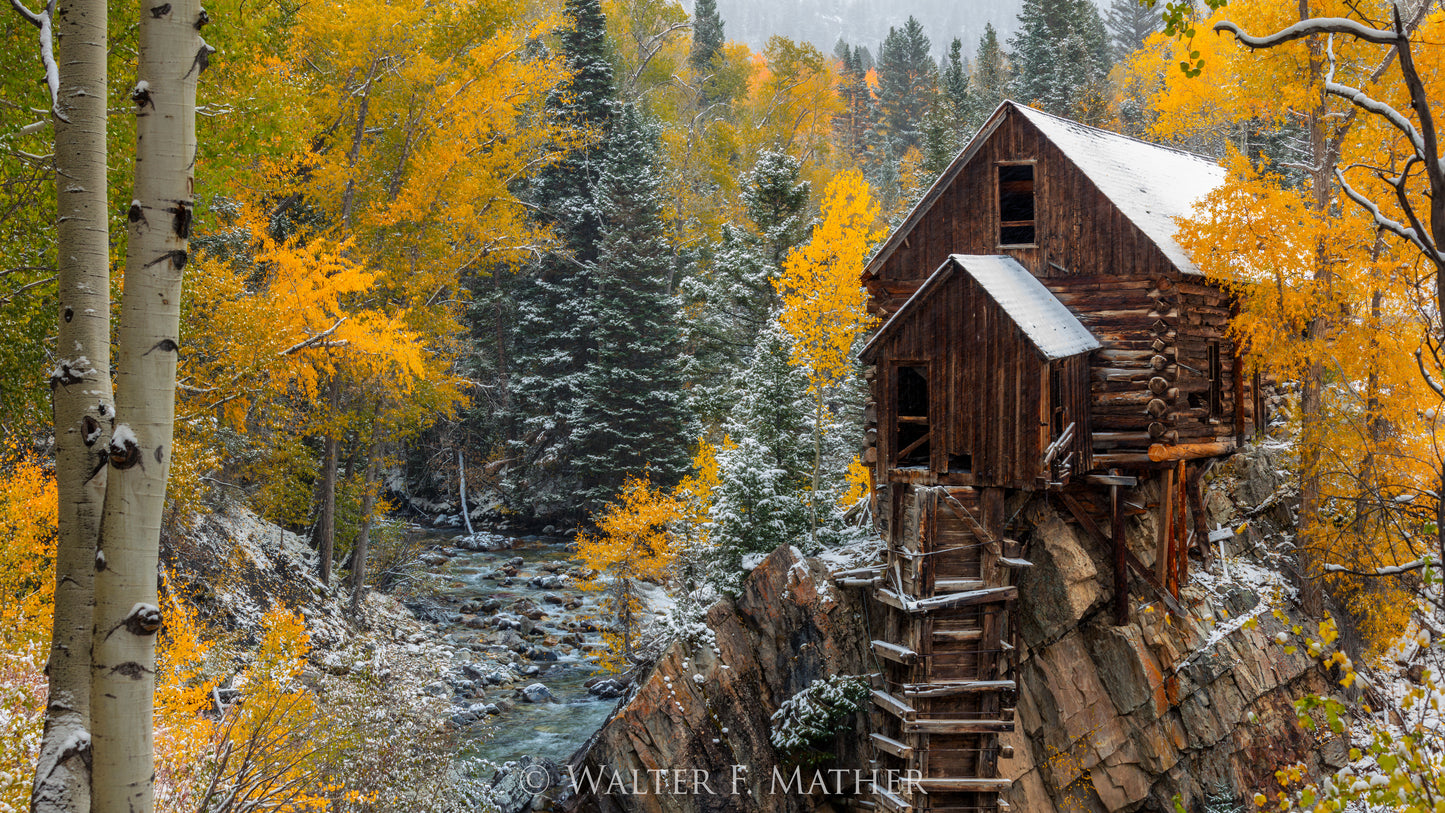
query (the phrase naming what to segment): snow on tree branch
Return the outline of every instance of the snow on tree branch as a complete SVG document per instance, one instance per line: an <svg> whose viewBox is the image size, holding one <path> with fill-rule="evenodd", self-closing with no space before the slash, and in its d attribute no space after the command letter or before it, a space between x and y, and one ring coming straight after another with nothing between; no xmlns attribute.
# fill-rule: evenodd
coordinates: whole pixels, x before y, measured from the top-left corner
<svg viewBox="0 0 1445 813"><path fill-rule="evenodd" d="M1327 573L1344 573L1358 576L1371 577L1380 577L1398 575L1422 569L1436 566L1434 559L1428 557L1403 564L1378 568L1370 570L1359 570L1336 564L1326 564L1322 569Z"/></svg>
<svg viewBox="0 0 1445 813"><path fill-rule="evenodd" d="M25 20L38 29L41 60L45 71L45 80L49 93L53 115L63 121L70 122L59 110L59 71L54 52L53 22L54 0L50 0L45 7L43 12L38 14L29 10L20 0L10 0L11 5Z"/></svg>
<svg viewBox="0 0 1445 813"><path fill-rule="evenodd" d="M1372 28L1346 18L1312 18L1289 26L1274 34L1260 37L1252 36L1244 32L1233 21L1222 21L1215 24L1212 29L1217 32L1226 31L1233 35L1240 43L1252 49L1268 48L1292 41L1312 36L1337 33L1350 35L1376 44L1397 45L1401 36L1395 32Z"/></svg>

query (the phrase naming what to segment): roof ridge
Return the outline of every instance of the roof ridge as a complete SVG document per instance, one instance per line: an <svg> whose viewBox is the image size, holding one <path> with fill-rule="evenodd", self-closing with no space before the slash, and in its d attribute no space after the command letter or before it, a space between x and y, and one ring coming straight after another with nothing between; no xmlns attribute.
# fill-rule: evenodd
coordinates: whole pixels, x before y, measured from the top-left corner
<svg viewBox="0 0 1445 813"><path fill-rule="evenodd" d="M1190 158L1202 161L1214 166L1219 166L1219 159L1181 148L1157 143L1126 134L1087 124L1055 114L1009 99L1006 102L1027 113L1036 114L1049 118L1069 126L1090 130L1105 136L1132 141L1142 145L1178 154Z"/></svg>

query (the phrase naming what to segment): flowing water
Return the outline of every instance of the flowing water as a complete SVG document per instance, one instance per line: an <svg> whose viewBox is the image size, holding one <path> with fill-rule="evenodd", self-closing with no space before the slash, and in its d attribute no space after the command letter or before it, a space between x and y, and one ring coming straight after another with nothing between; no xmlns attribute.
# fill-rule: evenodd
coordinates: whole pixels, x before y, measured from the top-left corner
<svg viewBox="0 0 1445 813"><path fill-rule="evenodd" d="M549 589L533 586L532 578L551 575L541 567L552 562L570 562L572 551L569 539L520 535L512 539L512 548L497 551L457 553L442 569L449 579L445 592L464 603L496 599L503 603L498 613L515 615L514 603L527 598L549 614L534 624L554 639L580 635L584 647L547 647L557 652L557 661L530 661L515 653L497 655L501 663L514 662L519 669L533 663L542 670L538 675L522 678L511 688L487 687L485 703L511 700L515 705L464 730L464 753L468 758L501 764L527 755L563 763L598 729L619 701L589 695L583 683L599 673L595 653L601 645L601 633L576 630L571 622L596 617L597 590L582 590L574 579ZM553 703L522 703L514 689L539 682L545 685L556 699ZM517 576L498 581L485 577L520 557L522 562ZM545 593L583 601L582 607L569 610L543 600ZM477 632L456 623L443 625L447 633L476 636ZM496 637L494 629L481 632L484 641Z"/></svg>

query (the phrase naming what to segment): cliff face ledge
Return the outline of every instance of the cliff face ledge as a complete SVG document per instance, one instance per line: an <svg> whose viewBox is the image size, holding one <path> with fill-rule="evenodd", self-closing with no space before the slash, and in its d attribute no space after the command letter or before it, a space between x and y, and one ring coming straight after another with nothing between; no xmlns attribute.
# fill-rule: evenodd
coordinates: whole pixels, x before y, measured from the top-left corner
<svg viewBox="0 0 1445 813"><path fill-rule="evenodd" d="M1014 745L1016 758L999 764L1015 784L1005 798L1021 811L1173 811L1172 798L1177 793L1188 810L1197 810L1211 795L1240 799L1275 787L1274 770L1295 761L1343 766L1343 742L1319 743L1298 722L1291 701L1303 693L1329 691L1325 679L1302 652L1287 654L1272 638L1285 627L1270 611L1282 603L1267 600L1281 588L1274 573L1244 563L1228 582L1217 573L1198 572L1180 597L1189 615L1175 620L1146 593L1134 594L1130 624L1112 624L1112 591L1097 575L1107 566L1098 560L1103 553L1082 544L1082 533L1042 502L1027 507L1033 529L1030 556L1035 565L1020 585L1026 645L1019 674L1018 730L1004 741ZM1125 527L1133 550L1152 562L1153 520L1146 514ZM1254 630L1244 626L1249 617L1257 620Z"/></svg>
<svg viewBox="0 0 1445 813"><path fill-rule="evenodd" d="M781 547L768 556L747 579L740 597L713 606L706 617L716 640L698 647L675 642L641 683L635 695L612 716L574 762L574 776L598 776L601 769L620 775L628 792L590 793L588 780L567 807L579 811L678 811L682 813L745 813L827 810L825 797L783 792L771 775L780 758L770 739L770 717L781 703L823 676L864 672L869 639L858 595L846 595L829 582L826 569L791 547ZM841 765L863 765L867 758L863 738L850 731L836 742ZM662 793L640 792L656 786L646 772L664 769L670 786ZM634 770L643 788L634 787Z"/></svg>

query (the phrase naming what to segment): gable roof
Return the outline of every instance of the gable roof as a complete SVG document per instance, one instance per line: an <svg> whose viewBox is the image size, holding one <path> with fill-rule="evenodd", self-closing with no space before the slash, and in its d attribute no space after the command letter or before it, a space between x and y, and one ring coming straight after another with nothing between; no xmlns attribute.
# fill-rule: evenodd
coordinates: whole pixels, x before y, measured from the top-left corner
<svg viewBox="0 0 1445 813"><path fill-rule="evenodd" d="M959 270L971 277L1018 326L1046 360L1056 360L1100 348L1100 343L1088 330L1038 279L1011 257L1004 255L953 255L939 267L879 330L859 354L868 358L881 342L899 328L925 300Z"/></svg>
<svg viewBox="0 0 1445 813"><path fill-rule="evenodd" d="M871 277L906 238L1011 111L1024 117L1072 162L1184 274L1200 274L1199 270L1174 238L1176 217L1188 216L1199 199L1223 183L1226 172L1213 159L1073 122L1005 99L869 262L863 276Z"/></svg>

